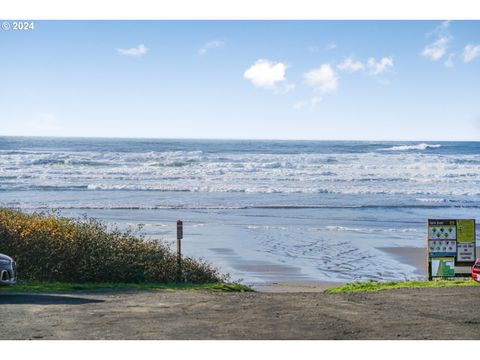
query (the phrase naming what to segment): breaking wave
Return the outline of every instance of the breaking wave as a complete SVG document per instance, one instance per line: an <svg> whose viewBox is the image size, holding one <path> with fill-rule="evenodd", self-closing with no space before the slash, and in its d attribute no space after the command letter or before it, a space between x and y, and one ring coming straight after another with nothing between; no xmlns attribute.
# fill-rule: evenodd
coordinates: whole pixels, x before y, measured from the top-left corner
<svg viewBox="0 0 480 360"><path fill-rule="evenodd" d="M445 202L432 199L448 199L452 196L477 196L480 192L480 155L473 152L467 154L449 153L440 155L433 152L418 153L414 151L438 148L442 145L421 143L414 145L403 145L384 148L382 153L378 151L344 152L293 153L294 145L289 153L206 152L200 151L147 151L143 152L46 150L40 151L0 151L0 191L17 190L33 190L122 191L156 191L222 193L297 194L396 195L411 195L426 203Z"/></svg>
<svg viewBox="0 0 480 360"><path fill-rule="evenodd" d="M395 146L387 148L383 148L379 150L390 151L407 151L418 150L423 151L423 150L440 148L442 146L438 144L432 144L420 143L422 144L412 145L405 145Z"/></svg>

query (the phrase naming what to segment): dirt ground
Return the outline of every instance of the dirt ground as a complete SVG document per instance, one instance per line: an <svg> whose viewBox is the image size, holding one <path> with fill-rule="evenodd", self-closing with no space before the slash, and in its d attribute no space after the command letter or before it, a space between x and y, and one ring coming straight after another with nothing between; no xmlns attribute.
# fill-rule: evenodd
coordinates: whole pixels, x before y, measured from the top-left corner
<svg viewBox="0 0 480 360"><path fill-rule="evenodd" d="M0 339L7 339L480 339L480 288L406 289L385 291L372 293L331 294L314 292L308 293L224 293L190 291L78 292L67 294L35 294L0 292Z"/></svg>

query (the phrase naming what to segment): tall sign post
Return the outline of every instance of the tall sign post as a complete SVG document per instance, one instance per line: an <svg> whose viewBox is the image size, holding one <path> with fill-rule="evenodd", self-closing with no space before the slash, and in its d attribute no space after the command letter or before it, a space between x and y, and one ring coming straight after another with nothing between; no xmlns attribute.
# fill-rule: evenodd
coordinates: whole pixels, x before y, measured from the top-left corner
<svg viewBox="0 0 480 360"><path fill-rule="evenodd" d="M476 244L475 219L429 219L427 223L427 267L429 280L436 278L446 278L466 276L470 276L470 267L475 263L476 257Z"/></svg>
<svg viewBox="0 0 480 360"><path fill-rule="evenodd" d="M181 249L181 239L183 239L183 223L180 219L177 222L177 281L180 282L182 278L182 268Z"/></svg>

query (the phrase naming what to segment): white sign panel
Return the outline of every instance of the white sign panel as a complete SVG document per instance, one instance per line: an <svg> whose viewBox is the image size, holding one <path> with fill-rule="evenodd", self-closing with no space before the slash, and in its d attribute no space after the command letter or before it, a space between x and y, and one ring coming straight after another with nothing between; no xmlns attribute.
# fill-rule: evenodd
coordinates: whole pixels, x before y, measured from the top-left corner
<svg viewBox="0 0 480 360"><path fill-rule="evenodd" d="M456 240L456 226L454 225L430 225L429 228L429 239L432 240Z"/></svg>
<svg viewBox="0 0 480 360"><path fill-rule="evenodd" d="M466 262L475 261L475 243L458 243L457 246L457 261L460 262Z"/></svg>

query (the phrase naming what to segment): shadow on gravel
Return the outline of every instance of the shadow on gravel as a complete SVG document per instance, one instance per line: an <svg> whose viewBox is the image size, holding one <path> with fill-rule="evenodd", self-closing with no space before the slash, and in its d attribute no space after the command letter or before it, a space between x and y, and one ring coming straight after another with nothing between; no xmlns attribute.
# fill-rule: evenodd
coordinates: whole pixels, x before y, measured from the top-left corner
<svg viewBox="0 0 480 360"><path fill-rule="evenodd" d="M96 303L105 302L102 300L84 298L65 296L51 295L29 294L0 294L0 305L11 304L20 304L43 305L79 305L92 303Z"/></svg>

